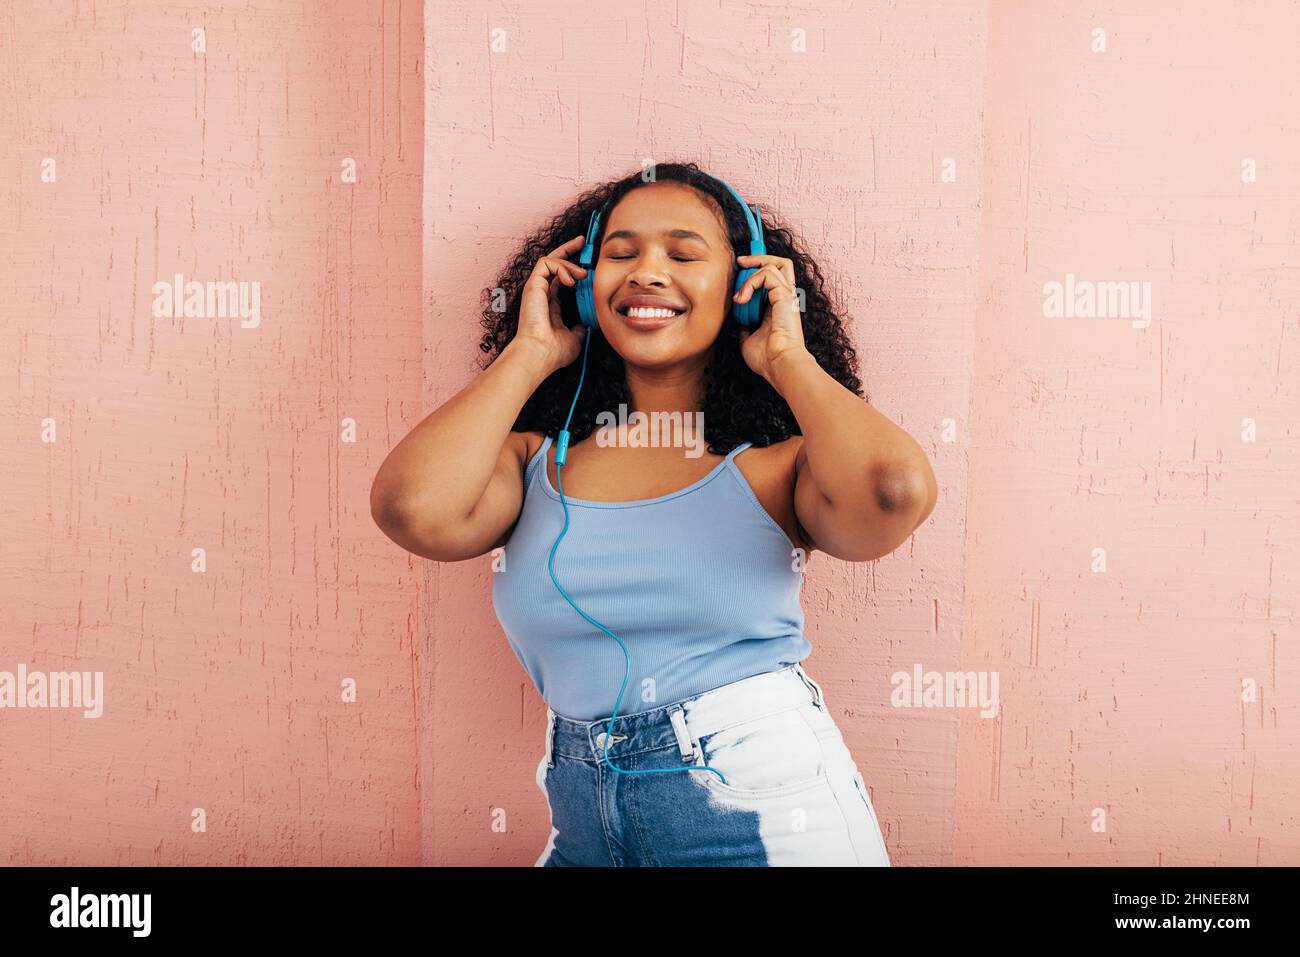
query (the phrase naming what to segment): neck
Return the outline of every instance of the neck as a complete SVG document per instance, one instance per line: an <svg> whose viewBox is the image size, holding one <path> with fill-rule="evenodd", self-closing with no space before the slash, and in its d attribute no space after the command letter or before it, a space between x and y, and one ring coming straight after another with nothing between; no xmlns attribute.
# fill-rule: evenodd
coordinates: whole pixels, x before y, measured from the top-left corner
<svg viewBox="0 0 1300 957"><path fill-rule="evenodd" d="M639 411L649 414L655 412L693 412L699 410L704 373L707 366L707 356L701 356L685 363L667 368L651 368L626 366L626 382L631 401L630 411Z"/></svg>

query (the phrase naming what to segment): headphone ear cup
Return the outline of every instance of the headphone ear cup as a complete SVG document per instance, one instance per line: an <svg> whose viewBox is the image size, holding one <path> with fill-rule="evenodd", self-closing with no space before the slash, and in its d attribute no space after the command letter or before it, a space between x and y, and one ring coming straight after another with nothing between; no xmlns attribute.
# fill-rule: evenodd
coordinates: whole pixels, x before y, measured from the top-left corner
<svg viewBox="0 0 1300 957"><path fill-rule="evenodd" d="M580 320L583 326L590 330L599 328L594 299L594 281L595 263L598 256L595 247L595 240L600 229L601 209L594 209L590 215L584 243L577 259L577 264L586 270L585 275L577 280L574 287L575 298Z"/></svg>
<svg viewBox="0 0 1300 957"><path fill-rule="evenodd" d="M733 302L731 307L732 315L740 326L751 329L757 328L761 324L763 306L766 300L766 287L760 287L752 293L749 300L743 303ZM741 270L737 278L733 295L739 293L746 280L758 270L754 267L748 267Z"/></svg>
<svg viewBox="0 0 1300 957"><path fill-rule="evenodd" d="M594 303L593 280L593 271L589 267L587 275L577 280L575 287L575 297L580 319L583 325L589 329L598 329L598 322Z"/></svg>

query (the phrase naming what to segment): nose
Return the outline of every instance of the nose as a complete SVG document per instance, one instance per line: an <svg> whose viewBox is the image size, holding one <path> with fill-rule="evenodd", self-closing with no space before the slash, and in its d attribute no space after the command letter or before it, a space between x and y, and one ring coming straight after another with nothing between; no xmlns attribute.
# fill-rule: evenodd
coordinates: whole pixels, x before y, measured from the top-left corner
<svg viewBox="0 0 1300 957"><path fill-rule="evenodd" d="M639 286L665 285L668 281L667 275L662 266L661 260L653 255L645 255L638 258L634 267L627 277L629 284Z"/></svg>

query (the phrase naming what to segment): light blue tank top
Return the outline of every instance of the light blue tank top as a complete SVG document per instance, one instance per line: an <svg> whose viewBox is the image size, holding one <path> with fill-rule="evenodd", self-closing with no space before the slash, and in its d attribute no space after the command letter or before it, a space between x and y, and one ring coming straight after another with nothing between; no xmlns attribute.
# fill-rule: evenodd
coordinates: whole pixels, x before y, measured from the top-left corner
<svg viewBox="0 0 1300 957"><path fill-rule="evenodd" d="M658 708L756 674L778 670L808 657L812 647L803 635L801 555L782 528L767 514L733 459L752 443L744 442L702 478L683 489L654 498L622 502L600 502L566 497L570 527L555 552L554 574L576 604L620 638L627 648L631 666L618 715ZM560 716L589 722L612 715L625 674L625 656L616 641L583 618L556 589L547 568L548 555L565 522L562 505L545 467L552 441L548 436L528 463L524 478L524 501L520 517L493 575L492 601L511 647L548 706Z"/></svg>

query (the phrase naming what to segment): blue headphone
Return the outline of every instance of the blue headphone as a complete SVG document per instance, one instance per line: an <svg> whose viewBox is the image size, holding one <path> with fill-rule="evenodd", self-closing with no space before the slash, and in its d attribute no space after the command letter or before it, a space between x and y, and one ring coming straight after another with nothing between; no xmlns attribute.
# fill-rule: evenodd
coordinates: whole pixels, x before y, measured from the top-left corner
<svg viewBox="0 0 1300 957"><path fill-rule="evenodd" d="M583 359L578 386L563 427L558 434L555 455L557 487L564 513L564 525L548 554L548 570L555 586L566 600L582 617L618 642L625 656L625 677L608 724L601 755L603 763L618 774L672 773L695 770L707 770L719 776L726 785L726 778L721 772L704 764L678 768L627 770L616 767L607 759L608 743L613 737L613 726L630 674L630 657L622 640L602 624L590 616L577 605L556 579L553 564L555 552L569 527L569 515L562 485L562 468L565 462L570 438L568 427L584 380L591 335L598 327L593 292L595 242L600 226L602 209L598 209L591 214L585 241L577 263L588 271L576 284L575 291L580 319L589 332L584 338ZM766 289L760 286L745 303L731 302L731 314L740 326L754 329L762 322L762 306L766 298ZM759 206L755 205L752 212L735 190L717 177L711 177L719 181L736 199L744 213L751 237L749 250L751 255L764 255L765 250ZM756 266L740 270L733 293L738 293L746 280L757 270Z"/></svg>
<svg viewBox="0 0 1300 957"><path fill-rule="evenodd" d="M579 315L583 325L590 330L599 329L593 294L595 249L595 241L600 230L603 208L592 211L584 244L576 263L588 271L575 285L575 293ZM705 174L718 181L736 200L744 214L750 233L749 255L766 255L760 211L757 204L750 208L733 188L720 178ZM762 307L766 299L766 288L761 287L754 291L749 300L743 303L731 302L731 314L740 326L752 329L759 327L762 320ZM758 267L745 267L738 273L733 295L739 293L745 281L756 271Z"/></svg>

